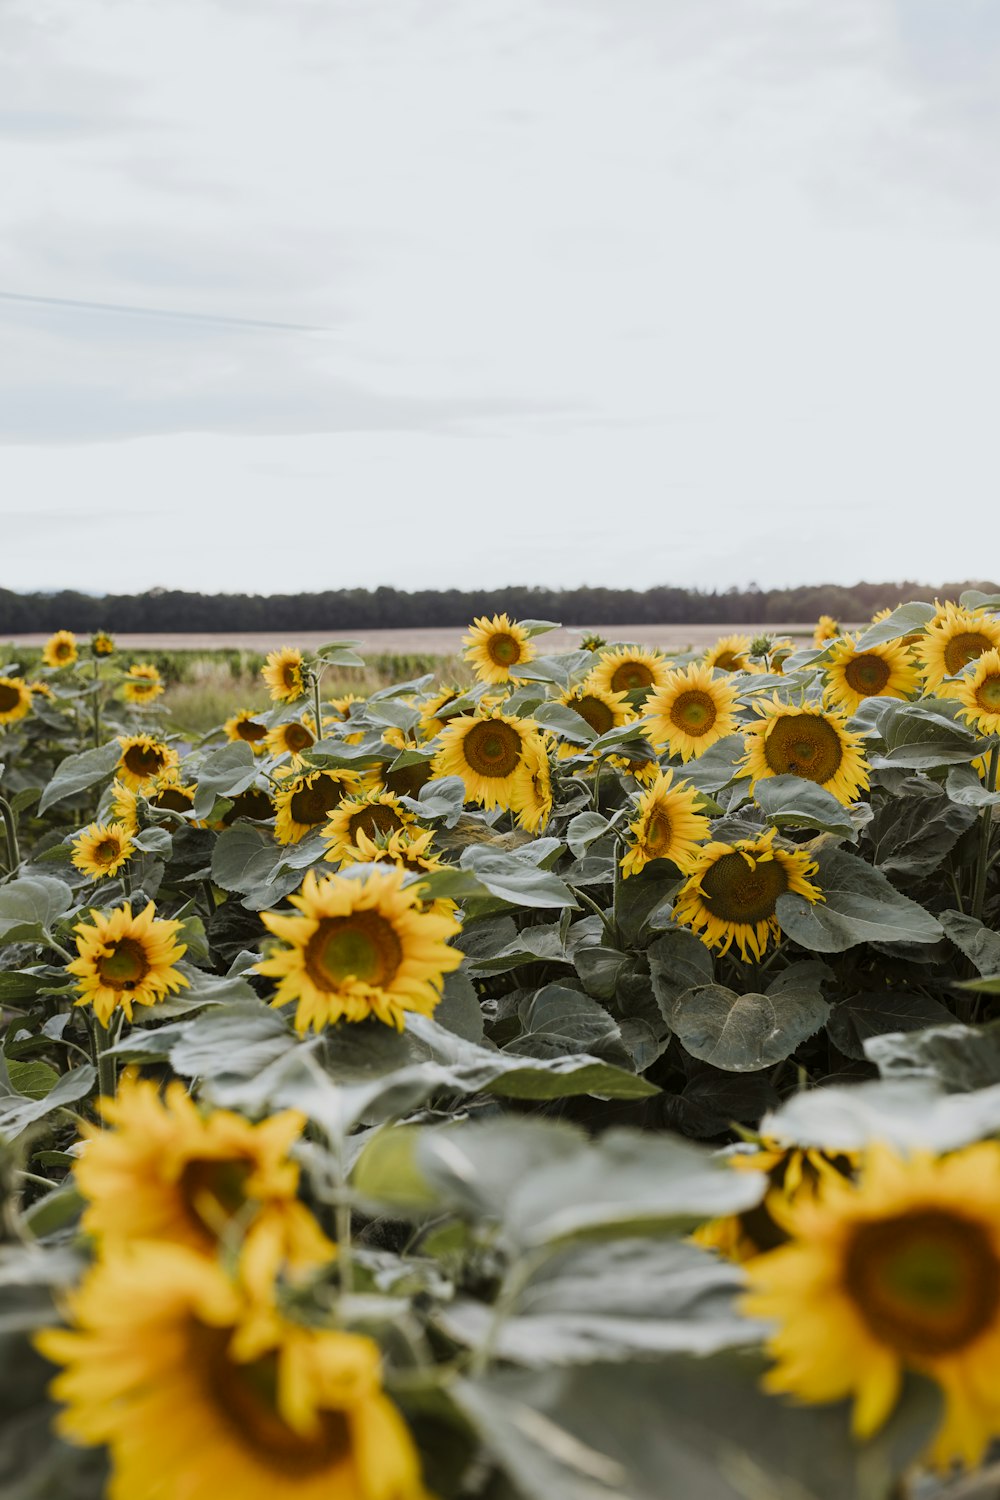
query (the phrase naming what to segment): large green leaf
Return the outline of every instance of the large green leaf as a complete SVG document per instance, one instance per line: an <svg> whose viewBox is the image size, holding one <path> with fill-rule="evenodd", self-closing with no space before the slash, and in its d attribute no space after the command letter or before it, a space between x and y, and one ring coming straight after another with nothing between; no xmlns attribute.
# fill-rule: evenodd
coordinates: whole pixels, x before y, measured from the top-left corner
<svg viewBox="0 0 1000 1500"><path fill-rule="evenodd" d="M790 893L778 897L775 910L782 932L812 952L837 953L864 942L933 943L942 936L941 924L924 908L895 890L884 875L861 859L840 849L823 849L818 856L819 873L813 880L823 894L823 902L809 902L805 897Z"/></svg>
<svg viewBox="0 0 1000 1500"><path fill-rule="evenodd" d="M555 875L536 866L526 852L509 853L480 844L467 846L461 857L461 867L472 872L491 895L520 907L575 908L577 904L569 888Z"/></svg>
<svg viewBox="0 0 1000 1500"><path fill-rule="evenodd" d="M950 1092L966 1092L988 1088L1000 1082L1000 1020L987 1025L971 1027L956 1022L915 1032L887 1034L873 1037L865 1043L865 1053L878 1067L883 1078L919 1078L932 1080Z"/></svg>
<svg viewBox="0 0 1000 1500"><path fill-rule="evenodd" d="M873 863L889 876L922 877L936 871L963 833L976 821L976 810L953 801L940 786L920 776L912 776L905 782L905 794L883 799L868 832L871 841Z"/></svg>
<svg viewBox="0 0 1000 1500"><path fill-rule="evenodd" d="M899 606L884 619L870 626L858 639L855 649L859 652L866 652L874 646L895 640L905 635L921 631L934 616L936 606L922 601L913 601Z"/></svg>
<svg viewBox="0 0 1000 1500"><path fill-rule="evenodd" d="M72 891L66 883L54 877L34 876L14 880L0 887L0 944L20 942L42 942L45 933L73 904Z"/></svg>
<svg viewBox="0 0 1000 1500"><path fill-rule="evenodd" d="M942 1153L1000 1133L1000 1084L969 1092L947 1094L926 1079L891 1079L825 1087L794 1094L778 1109L764 1116L760 1126L761 1133L792 1144L836 1151L857 1151L878 1140L906 1151L921 1149Z"/></svg>
<svg viewBox="0 0 1000 1500"><path fill-rule="evenodd" d="M4 1060L0 1057L0 1136L11 1141L27 1127L58 1109L76 1103L90 1092L94 1085L96 1077L95 1068L90 1064L84 1064L63 1075L41 1098L21 1092L11 1081Z"/></svg>
<svg viewBox="0 0 1000 1500"><path fill-rule="evenodd" d="M518 1009L523 1033L505 1048L506 1054L538 1058L562 1058L575 1054L586 1053L628 1067L629 1055L623 1043L618 1025L612 1016L592 998L576 989L553 983L545 986L526 999Z"/></svg>
<svg viewBox="0 0 1000 1500"><path fill-rule="evenodd" d="M258 762L251 746L242 740L215 750L205 758L198 773L194 809L198 816L204 818L209 814L217 796L235 797L252 786L258 772Z"/></svg>
<svg viewBox="0 0 1000 1500"><path fill-rule="evenodd" d="M60 763L44 791L39 806L39 813L43 813L59 802L89 788L110 775L119 762L121 750L118 740L114 739L97 748L69 756Z"/></svg>
<svg viewBox="0 0 1000 1500"><path fill-rule="evenodd" d="M980 975L989 975L1000 971L1000 934L987 927L976 918L953 910L947 910L939 914L938 919L948 937L973 964Z"/></svg>
<svg viewBox="0 0 1000 1500"><path fill-rule="evenodd" d="M916 1031L948 1022L951 1018L950 1012L939 1001L918 991L898 987L875 991L871 990L861 991L838 1002L833 1006L828 1023L828 1034L834 1045L848 1057L862 1061L867 1055L867 1039L887 1033Z"/></svg>
<svg viewBox="0 0 1000 1500"><path fill-rule="evenodd" d="M777 827L803 827L846 837L854 843L857 839L857 830L849 811L829 792L809 780L793 775L781 775L759 781L755 788L754 799L769 821Z"/></svg>
<svg viewBox="0 0 1000 1500"><path fill-rule="evenodd" d="M824 1025L830 1008L821 993L821 982L830 972L821 962L806 962L791 966L772 983L766 994L750 992L740 995L720 985L697 986L681 994L672 1004L666 1017L675 1035L690 1054L727 1072L755 1071L781 1061Z"/></svg>

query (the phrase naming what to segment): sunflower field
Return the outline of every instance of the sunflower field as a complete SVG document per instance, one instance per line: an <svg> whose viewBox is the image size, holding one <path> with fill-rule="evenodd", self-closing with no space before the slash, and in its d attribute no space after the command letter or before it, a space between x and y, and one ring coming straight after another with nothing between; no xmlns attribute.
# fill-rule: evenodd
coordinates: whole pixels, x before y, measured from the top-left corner
<svg viewBox="0 0 1000 1500"><path fill-rule="evenodd" d="M479 618L464 640L471 687L425 677L335 699L323 682L365 669L349 642L268 656L258 700L204 736L166 732L157 665L123 661L110 636L53 635L36 671L0 663L0 1495L26 1500L753 1500L988 1500L1000 1475L1000 1021L991 1019L1000 989L1000 598L970 591L954 602L908 602L850 634L824 617L810 646L736 636L680 657L581 635L579 650L546 655L547 621Z"/></svg>

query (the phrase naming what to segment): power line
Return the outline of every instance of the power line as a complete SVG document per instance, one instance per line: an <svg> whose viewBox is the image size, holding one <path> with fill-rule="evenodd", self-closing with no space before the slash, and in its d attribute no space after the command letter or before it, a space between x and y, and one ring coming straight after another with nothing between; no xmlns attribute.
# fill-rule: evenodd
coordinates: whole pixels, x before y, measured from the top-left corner
<svg viewBox="0 0 1000 1500"><path fill-rule="evenodd" d="M34 295L0 291L0 300L13 303L54 307L153 318L244 328L305 333L327 333L332 330L323 327L284 322L169 310L131 305Z"/></svg>

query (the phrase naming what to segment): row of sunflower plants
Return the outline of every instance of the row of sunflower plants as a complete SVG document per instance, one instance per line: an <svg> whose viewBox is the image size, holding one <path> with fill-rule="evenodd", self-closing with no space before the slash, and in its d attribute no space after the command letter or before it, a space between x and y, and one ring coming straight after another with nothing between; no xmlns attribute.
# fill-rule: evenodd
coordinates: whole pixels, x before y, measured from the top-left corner
<svg viewBox="0 0 1000 1500"><path fill-rule="evenodd" d="M770 637L726 637L707 653L673 656L582 635L577 651L545 654L546 621L476 620L465 641L471 688L423 678L331 699L322 682L364 666L349 642L272 653L262 671L272 709L242 711L199 740L164 733L156 678L119 660L111 637L53 636L36 675L0 665L0 1204L0 1338L5 1344L0 1450L2 1493L73 1500L216 1500L219 1494L360 1500L567 1500L695 1494L708 1500L967 1500L989 1494L1000 1417L1000 1072L997 791L1000 750L1000 599L969 593L956 602L907 602L853 635L824 619L807 650Z"/></svg>

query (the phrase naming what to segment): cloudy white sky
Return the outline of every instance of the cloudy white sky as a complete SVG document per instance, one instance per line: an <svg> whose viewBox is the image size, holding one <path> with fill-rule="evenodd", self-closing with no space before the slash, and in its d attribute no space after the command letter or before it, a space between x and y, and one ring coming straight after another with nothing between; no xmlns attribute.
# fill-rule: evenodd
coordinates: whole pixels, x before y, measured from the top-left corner
<svg viewBox="0 0 1000 1500"><path fill-rule="evenodd" d="M285 590L369 586L745 584L911 577L932 582L995 573L1000 446L996 388L1000 324L1000 4L995 0L0 0L0 585L17 588Z"/></svg>

